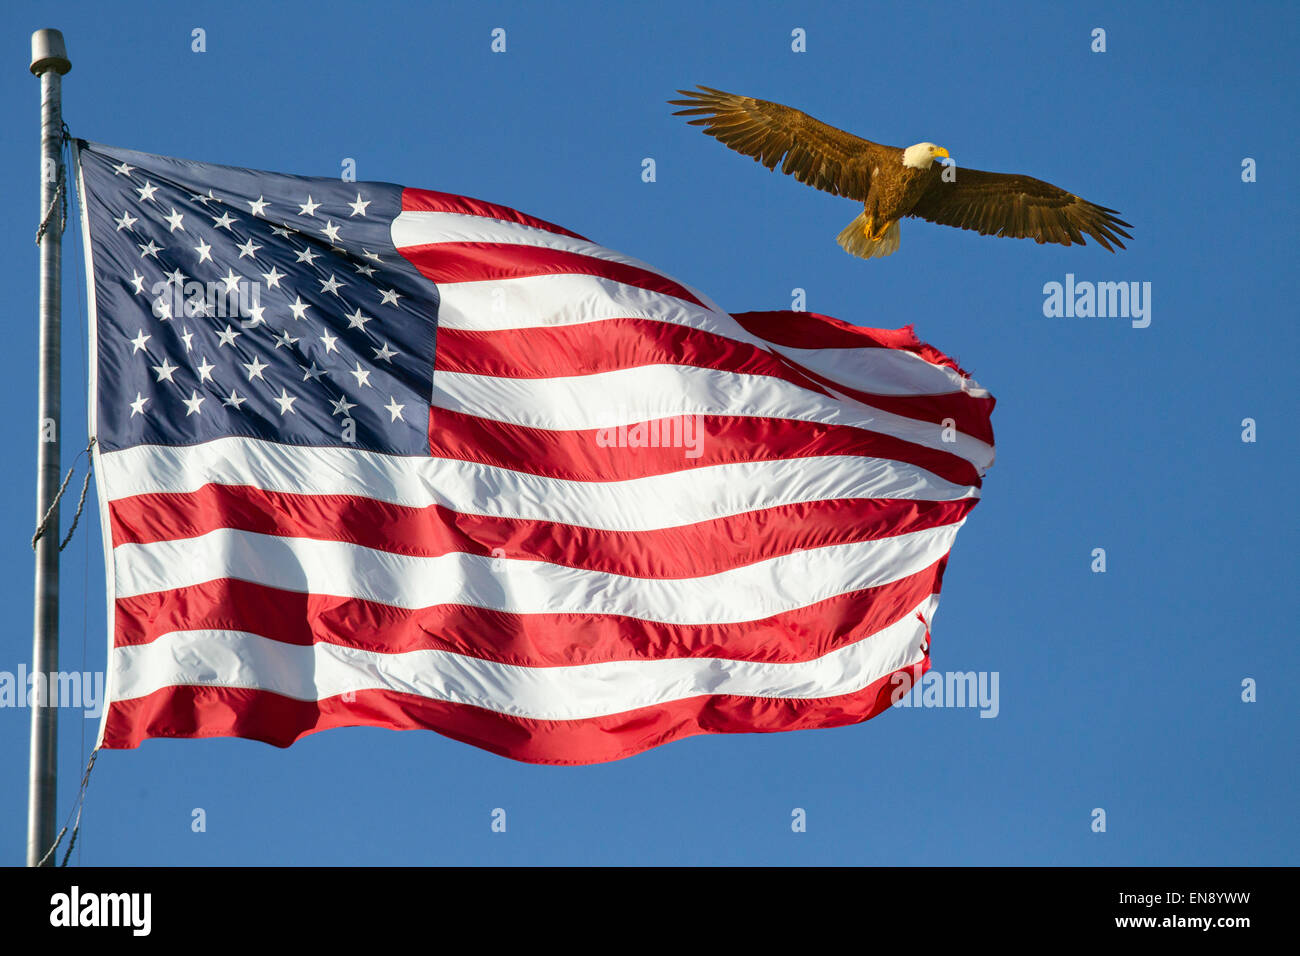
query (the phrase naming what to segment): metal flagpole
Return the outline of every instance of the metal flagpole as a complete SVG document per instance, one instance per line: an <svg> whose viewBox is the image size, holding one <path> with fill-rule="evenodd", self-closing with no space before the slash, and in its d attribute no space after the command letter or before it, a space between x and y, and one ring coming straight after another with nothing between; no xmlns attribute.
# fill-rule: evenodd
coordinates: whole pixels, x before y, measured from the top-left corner
<svg viewBox="0 0 1300 956"><path fill-rule="evenodd" d="M67 198L62 159L61 78L71 67L60 30L44 29L33 32L31 71L41 80L41 224L38 237L40 266L39 312L40 316L37 475L37 522L47 530L35 540L35 613L33 651L33 686L27 844L27 865L53 864L56 817L57 725L56 678L58 651L59 524L55 503L60 484L60 415L61 209Z"/></svg>

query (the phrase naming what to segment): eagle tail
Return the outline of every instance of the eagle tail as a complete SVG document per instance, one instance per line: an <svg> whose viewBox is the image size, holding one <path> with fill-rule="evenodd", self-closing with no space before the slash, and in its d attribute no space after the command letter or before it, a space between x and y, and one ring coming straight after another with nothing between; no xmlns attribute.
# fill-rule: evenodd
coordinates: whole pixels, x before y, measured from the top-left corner
<svg viewBox="0 0 1300 956"><path fill-rule="evenodd" d="M873 227L871 219L864 210L847 225L839 234L837 238L839 245L852 255L866 259L891 255L898 250L901 240L900 225L897 220L889 225L880 239L871 238Z"/></svg>

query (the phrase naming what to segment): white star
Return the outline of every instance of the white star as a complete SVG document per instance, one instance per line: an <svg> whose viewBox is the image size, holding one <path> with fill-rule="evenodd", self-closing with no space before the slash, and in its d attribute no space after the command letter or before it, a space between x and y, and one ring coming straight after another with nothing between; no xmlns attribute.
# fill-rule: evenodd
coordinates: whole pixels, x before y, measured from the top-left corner
<svg viewBox="0 0 1300 956"><path fill-rule="evenodd" d="M391 362L391 357L399 353L390 349L388 344L385 342L382 349L372 349L375 353L376 360L381 360Z"/></svg>
<svg viewBox="0 0 1300 956"><path fill-rule="evenodd" d="M136 339L130 340L133 346L132 355L140 351L145 350L147 341L151 338L151 335L146 335L140 328Z"/></svg>
<svg viewBox="0 0 1300 956"><path fill-rule="evenodd" d="M179 367L171 365L166 356L162 365L152 367L157 375L157 383L166 380L174 384L172 376Z"/></svg>
<svg viewBox="0 0 1300 956"><path fill-rule="evenodd" d="M333 401L334 408L332 414L334 415L341 414L348 418L348 413L351 408L356 407L356 403L348 403L345 396L340 396L340 398Z"/></svg>
<svg viewBox="0 0 1300 956"><path fill-rule="evenodd" d="M366 209L371 201L367 200L363 201L360 193L358 192L356 201L349 204L352 209L351 216L359 215L366 216Z"/></svg>
<svg viewBox="0 0 1300 956"><path fill-rule="evenodd" d="M285 238L291 238L291 233L288 228L276 226L272 226L272 231L274 235Z"/></svg>
<svg viewBox="0 0 1300 956"><path fill-rule="evenodd" d="M200 239L200 243L193 248L199 253L199 264L205 261L213 261L210 252L211 246Z"/></svg>
<svg viewBox="0 0 1300 956"><path fill-rule="evenodd" d="M169 232L173 232L178 228L185 232L182 222L184 214L178 213L173 206L170 215L163 217L170 224Z"/></svg>
<svg viewBox="0 0 1300 956"><path fill-rule="evenodd" d="M182 270L177 268L170 273L163 273L167 278L167 282L170 284L174 283L178 288L184 284L186 277Z"/></svg>
<svg viewBox="0 0 1300 956"><path fill-rule="evenodd" d="M390 412L392 416L391 423L400 419L404 421L402 414L405 404L396 403L395 398L390 395L390 404L383 407Z"/></svg>
<svg viewBox="0 0 1300 956"><path fill-rule="evenodd" d="M283 346L288 348L300 340L298 338L290 337L288 331L284 330L276 340L275 348L277 349Z"/></svg>
<svg viewBox="0 0 1300 956"><path fill-rule="evenodd" d="M191 415L200 413L200 406L206 397L198 395L197 391L193 390L190 398L182 400L187 407L186 418Z"/></svg>
<svg viewBox="0 0 1300 956"><path fill-rule="evenodd" d="M255 258L255 251L263 247L253 243L251 236L244 244L236 246L240 251L239 258L250 257Z"/></svg>
<svg viewBox="0 0 1300 956"><path fill-rule="evenodd" d="M248 313L252 318L244 323L246 328L254 328L261 324L265 324L265 320L263 314L266 308L259 304L248 309Z"/></svg>
<svg viewBox="0 0 1300 956"><path fill-rule="evenodd" d="M131 229L135 223L139 221L138 218L130 216L129 210L124 210L122 217L114 221L117 223L117 232L124 228Z"/></svg>
<svg viewBox="0 0 1300 956"><path fill-rule="evenodd" d="M263 200L263 196L259 194L258 200L254 201L248 201L247 203L250 207L253 216L261 217L266 207L271 205Z"/></svg>
<svg viewBox="0 0 1300 956"><path fill-rule="evenodd" d="M299 366L304 372L304 381L317 379L327 374L325 370L317 368L316 364L313 360L310 367Z"/></svg>
<svg viewBox="0 0 1300 956"><path fill-rule="evenodd" d="M354 313L344 316L349 319L349 328L361 328L364 332L364 327L365 323L373 319L363 315L358 306Z"/></svg>
<svg viewBox="0 0 1300 956"><path fill-rule="evenodd" d="M339 238L339 227L332 224L332 220L327 220L327 225L320 230L323 234L327 236L332 243L337 243Z"/></svg>
<svg viewBox="0 0 1300 956"><path fill-rule="evenodd" d="M135 190L140 193L141 202L152 199L153 193L157 191L158 187L152 186L150 182L146 179L146 185Z"/></svg>
<svg viewBox="0 0 1300 956"><path fill-rule="evenodd" d="M165 297L160 297L154 301L154 314L162 321L166 321L172 319L171 306L170 301Z"/></svg>
<svg viewBox="0 0 1300 956"><path fill-rule="evenodd" d="M382 262L381 258L376 254L369 251L363 248L362 251L363 256L372 260L376 262Z"/></svg>
<svg viewBox="0 0 1300 956"><path fill-rule="evenodd" d="M295 302L288 305L293 313L293 317L295 321L306 318L306 309L310 308L310 305L303 303L300 296L296 296Z"/></svg>
<svg viewBox="0 0 1300 956"><path fill-rule="evenodd" d="M273 396L273 400L280 405L280 413L282 416L287 412L292 412L296 414L291 405L298 399L293 396L288 396L286 390L282 387L281 396Z"/></svg>
<svg viewBox="0 0 1300 956"><path fill-rule="evenodd" d="M390 304L396 307L398 298L403 297L393 289L381 290L382 300L380 304Z"/></svg>
<svg viewBox="0 0 1300 956"><path fill-rule="evenodd" d="M300 204L300 210L299 215L308 215L314 217L315 210L322 204L313 202L310 193L305 204Z"/></svg>
<svg viewBox="0 0 1300 956"><path fill-rule="evenodd" d="M321 256L313 251L309 247L297 253L297 262L305 262L309 265L313 265L313 259Z"/></svg>
<svg viewBox="0 0 1300 956"><path fill-rule="evenodd" d="M363 370L358 361L355 370L349 370L347 374L352 374L357 379L358 387L369 386L368 377L371 373L367 370Z"/></svg>
<svg viewBox="0 0 1300 956"><path fill-rule="evenodd" d="M190 195L191 200L201 203L205 205L210 201L217 201L210 188L206 196L198 193Z"/></svg>
<svg viewBox="0 0 1300 956"><path fill-rule="evenodd" d="M332 351L337 351L337 348L335 344L337 341L337 337L331 336L327 329L325 334L319 337L323 343L327 354Z"/></svg>
<svg viewBox="0 0 1300 956"><path fill-rule="evenodd" d="M268 365L261 363L257 356L254 356L253 363L241 363L248 371L248 377L250 382L254 378L264 379L262 372Z"/></svg>
<svg viewBox="0 0 1300 956"><path fill-rule="evenodd" d="M148 244L138 244L140 249L142 250L141 257L152 256L157 258L157 253L163 248L158 246L151 239Z"/></svg>
<svg viewBox="0 0 1300 956"><path fill-rule="evenodd" d="M219 347L223 347L227 345L234 346L234 339L243 333L234 330L229 323L224 331L218 331Z"/></svg>
<svg viewBox="0 0 1300 956"><path fill-rule="evenodd" d="M230 394L222 403L224 406L233 407L238 410L240 405L248 399L237 395L233 387Z"/></svg>
<svg viewBox="0 0 1300 956"><path fill-rule="evenodd" d="M343 285L336 280L335 276L332 272L327 280L322 281L322 285L321 292L329 292L338 295L337 290Z"/></svg>
<svg viewBox="0 0 1300 956"><path fill-rule="evenodd" d="M374 275L376 270L372 266L368 266L363 264L360 264L355 267L355 271L360 274L370 277Z"/></svg>
<svg viewBox="0 0 1300 956"><path fill-rule="evenodd" d="M268 289L279 287L279 280L285 277L286 274L280 273L273 264L272 270L268 273L262 273L263 277L267 284Z"/></svg>
<svg viewBox="0 0 1300 956"><path fill-rule="evenodd" d="M145 277L139 274L133 269L133 277L130 281L135 287L134 291L136 295L142 294Z"/></svg>
<svg viewBox="0 0 1300 956"><path fill-rule="evenodd" d="M191 341L194 333L190 332L186 326L181 337L185 344L187 353L192 349L192 343Z"/></svg>
<svg viewBox="0 0 1300 956"><path fill-rule="evenodd" d="M129 175L130 173L135 167L130 166L123 162L120 164L112 167L116 175Z"/></svg>
<svg viewBox="0 0 1300 956"><path fill-rule="evenodd" d="M197 368L200 375L200 381L201 383L212 379L212 371L216 366L209 363L205 355L202 362Z"/></svg>
<svg viewBox="0 0 1300 956"><path fill-rule="evenodd" d="M142 396L139 391L134 402L129 403L132 410L130 418L138 414L142 415L144 406L150 399Z"/></svg>
<svg viewBox="0 0 1300 956"><path fill-rule="evenodd" d="M227 210L221 217L213 218L214 228L225 228L229 231L234 231L230 229L232 224L235 220Z"/></svg>
<svg viewBox="0 0 1300 956"><path fill-rule="evenodd" d="M242 280L242 276L238 276L233 273L233 269L228 267L228 271L227 275L223 277L219 277L219 281L225 282L225 292L228 294L237 290L238 285Z"/></svg>

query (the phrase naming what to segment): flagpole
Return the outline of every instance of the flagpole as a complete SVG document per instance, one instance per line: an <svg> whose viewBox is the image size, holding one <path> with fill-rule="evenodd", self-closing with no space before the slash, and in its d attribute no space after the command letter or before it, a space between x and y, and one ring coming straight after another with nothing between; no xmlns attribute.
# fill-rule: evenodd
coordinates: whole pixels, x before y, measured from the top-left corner
<svg viewBox="0 0 1300 956"><path fill-rule="evenodd" d="M59 524L55 503L60 483L60 352L62 204L67 200L61 154L63 141L61 107L61 78L71 69L61 31L44 28L33 33L31 70L41 81L40 235L38 239L40 268L39 316L40 320L36 523L46 529L36 541L33 664L34 695L31 704L31 747L29 771L29 808L26 859L29 866L54 863L52 849L56 822L57 726L56 679L58 656Z"/></svg>

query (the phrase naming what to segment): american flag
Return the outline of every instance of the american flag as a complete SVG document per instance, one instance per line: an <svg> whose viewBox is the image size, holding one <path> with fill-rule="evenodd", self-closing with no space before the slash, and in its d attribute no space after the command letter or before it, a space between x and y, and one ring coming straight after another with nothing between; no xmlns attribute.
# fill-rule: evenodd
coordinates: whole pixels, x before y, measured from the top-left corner
<svg viewBox="0 0 1300 956"><path fill-rule="evenodd" d="M181 160L84 142L76 144L92 299L92 413L110 595L108 690L100 746L130 749L149 737L247 737L282 746L327 727L425 728L521 761L577 765L621 758L687 735L829 727L862 721L882 711L929 668L930 627L950 549L992 461L991 398L957 364L904 329L880 331L797 310L728 314L697 290L568 230L492 202L382 183L299 177Z"/></svg>

